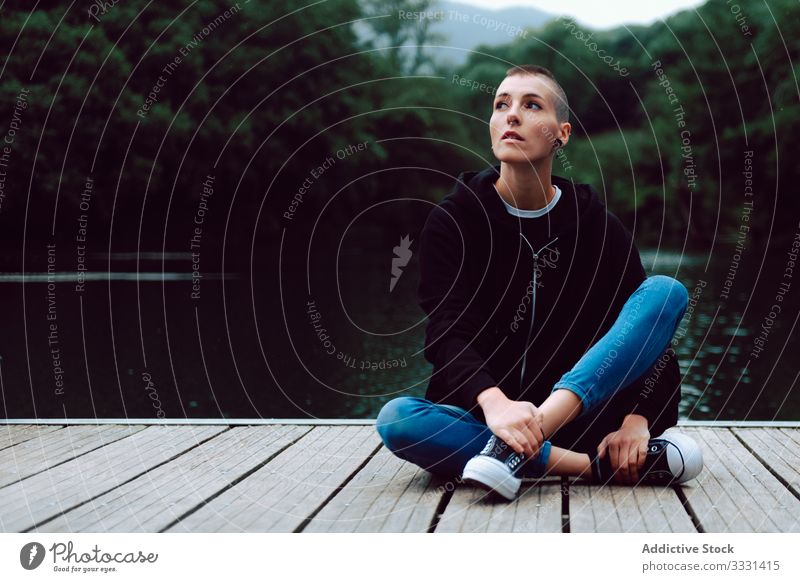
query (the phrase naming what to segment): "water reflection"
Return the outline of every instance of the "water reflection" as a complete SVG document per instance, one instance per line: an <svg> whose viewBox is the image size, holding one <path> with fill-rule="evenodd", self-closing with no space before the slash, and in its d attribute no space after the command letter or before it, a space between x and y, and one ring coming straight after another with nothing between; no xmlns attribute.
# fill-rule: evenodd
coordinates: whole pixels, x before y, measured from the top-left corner
<svg viewBox="0 0 800 582"><path fill-rule="evenodd" d="M160 273L163 256L138 256L138 273L127 268L134 255L113 257L113 272L89 272L83 293L74 292L74 273L0 274L0 293L4 330L0 340L0 370L4 415L11 417L154 417L158 409L168 417L262 417L373 418L384 402L398 395L423 395L432 368L422 356L425 321L415 299L419 268L415 257L406 264L390 292L393 250L406 233L364 228L350 241L343 238L333 260L283 261L280 277L256 264L252 273L204 275L202 297L193 298L191 272ZM648 274L664 274L681 279L695 300L676 333L675 346L684 378L681 416L696 419L796 419L800 414L800 400L793 391L798 366L791 358L798 346L792 331L798 315L798 298L787 292L760 354L754 344L773 301L783 259L769 256L758 280L742 269L728 298L721 293L726 271L704 256L662 250L641 252ZM53 322L57 324L61 391L57 384L51 339ZM57 318L50 321L47 290L52 283L57 307ZM371 240L369 250L354 241Z"/></svg>

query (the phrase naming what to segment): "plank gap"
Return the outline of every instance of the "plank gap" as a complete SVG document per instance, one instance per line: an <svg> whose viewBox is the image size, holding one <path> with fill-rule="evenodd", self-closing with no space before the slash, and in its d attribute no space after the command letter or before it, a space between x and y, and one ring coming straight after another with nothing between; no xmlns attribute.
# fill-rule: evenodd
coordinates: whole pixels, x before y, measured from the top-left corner
<svg viewBox="0 0 800 582"><path fill-rule="evenodd" d="M29 474L24 477L0 486L0 489L11 486L40 474L56 468L61 465L75 460L85 455L124 439L131 437L147 427L142 427L139 430L120 435L115 438L110 436L110 440L98 444L95 448L89 449L70 457L66 458L59 462L54 463L43 468L35 472ZM70 448L74 454L75 449L72 445L72 441L70 441Z"/></svg>
<svg viewBox="0 0 800 582"><path fill-rule="evenodd" d="M264 460L229 483L218 491L186 511L159 530L159 533L163 533L176 525L186 518L200 509L230 489L243 481L254 473L262 468L280 454L295 444L312 430L311 429L300 434L293 440L275 451ZM232 429L229 426L228 430Z"/></svg>
<svg viewBox="0 0 800 582"><path fill-rule="evenodd" d="M784 478L770 465L752 448L747 443L737 432L731 431L735 438L761 463L770 474L774 477L795 497L800 500L800 495L790 483Z"/></svg>
<svg viewBox="0 0 800 582"><path fill-rule="evenodd" d="M677 496L688 515L694 526L697 529L698 533L706 533L696 513L689 503L687 498L682 488L678 485L674 485L672 486L675 491Z"/></svg>
<svg viewBox="0 0 800 582"><path fill-rule="evenodd" d="M30 431L30 435L17 442L11 442L7 445L0 446L0 452L7 449L29 441L40 436L42 432L42 428L50 428L48 427L41 427L40 425L38 434L33 432L34 431ZM53 429L44 431L47 434L51 434L57 432L66 426L58 426ZM37 425L30 425L29 428L33 428ZM10 427L14 425L6 425Z"/></svg>
<svg viewBox="0 0 800 582"><path fill-rule="evenodd" d="M35 523L19 533L29 533L37 529L38 527L66 514L67 513L95 500L111 491L128 483L146 474L159 467L171 462L187 452L225 432L231 428L228 428L212 435L196 443L196 445L178 453L162 462L153 466L146 470L139 473L109 489L102 491L95 495L71 506L57 513L52 516Z"/></svg>
<svg viewBox="0 0 800 582"><path fill-rule="evenodd" d="M430 523L427 529L427 533L435 533L436 528L437 528L442 517L456 490L460 489L462 485L461 477L459 476L454 479L456 485L449 491L445 490L437 505Z"/></svg>
<svg viewBox="0 0 800 582"><path fill-rule="evenodd" d="M344 481L334 488L334 489L308 516L307 515L295 529L292 533L301 533L308 525L333 498L340 493L349 482L372 460L383 445L382 443L377 445L373 451L360 463Z"/></svg>

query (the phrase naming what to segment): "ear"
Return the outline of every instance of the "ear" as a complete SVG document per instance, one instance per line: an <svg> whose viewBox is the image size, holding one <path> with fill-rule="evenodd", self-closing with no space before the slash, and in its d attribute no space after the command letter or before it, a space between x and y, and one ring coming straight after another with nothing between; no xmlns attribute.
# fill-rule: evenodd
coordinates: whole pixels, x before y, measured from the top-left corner
<svg viewBox="0 0 800 582"><path fill-rule="evenodd" d="M571 125L569 122L565 122L560 125L560 130L558 136L562 143L562 147L566 146L569 140L571 132Z"/></svg>

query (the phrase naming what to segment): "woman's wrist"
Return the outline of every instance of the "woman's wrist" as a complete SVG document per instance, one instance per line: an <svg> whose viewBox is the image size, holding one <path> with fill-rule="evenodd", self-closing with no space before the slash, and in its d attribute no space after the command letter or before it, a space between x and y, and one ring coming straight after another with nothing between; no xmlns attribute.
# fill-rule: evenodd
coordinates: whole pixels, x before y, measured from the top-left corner
<svg viewBox="0 0 800 582"><path fill-rule="evenodd" d="M478 403L485 412L495 404L507 400L507 398L499 387L495 386L486 389L479 393L476 399Z"/></svg>
<svg viewBox="0 0 800 582"><path fill-rule="evenodd" d="M646 417L638 414L628 414L623 418L622 426L635 427L642 427L646 429L649 428L649 423Z"/></svg>

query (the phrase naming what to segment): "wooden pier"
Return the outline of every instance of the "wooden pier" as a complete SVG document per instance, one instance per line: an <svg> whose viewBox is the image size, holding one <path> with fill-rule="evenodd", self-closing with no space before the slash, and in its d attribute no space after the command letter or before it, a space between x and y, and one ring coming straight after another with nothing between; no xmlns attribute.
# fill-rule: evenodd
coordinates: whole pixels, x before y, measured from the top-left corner
<svg viewBox="0 0 800 582"><path fill-rule="evenodd" d="M395 457L383 447L371 421L224 421L160 423L146 420L72 424L36 424L13 421L0 425L0 532L607 532L800 532L800 425L796 423L705 423L684 423L679 429L695 438L703 448L705 467L699 478L679 487L590 486L584 482L557 478L523 482L521 494L515 502L500 501L477 489L437 477Z"/></svg>

